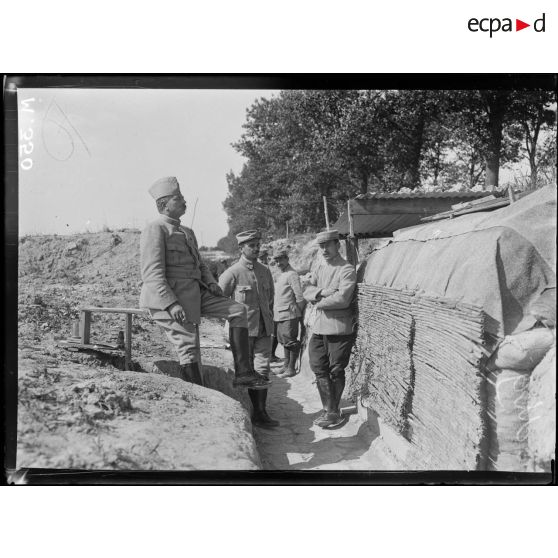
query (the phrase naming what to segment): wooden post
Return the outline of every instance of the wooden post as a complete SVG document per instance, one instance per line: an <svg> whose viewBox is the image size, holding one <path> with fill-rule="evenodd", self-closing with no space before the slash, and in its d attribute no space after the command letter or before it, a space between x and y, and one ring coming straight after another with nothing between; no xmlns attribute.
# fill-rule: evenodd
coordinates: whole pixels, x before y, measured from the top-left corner
<svg viewBox="0 0 558 558"><path fill-rule="evenodd" d="M286 221L286 237L287 241L289 237L289 223L290 222Z"/></svg>
<svg viewBox="0 0 558 558"><path fill-rule="evenodd" d="M350 198L347 202L347 210L349 229L349 235L351 238L354 237L354 225L351 210L351 202Z"/></svg>
<svg viewBox="0 0 558 558"><path fill-rule="evenodd" d="M350 263L356 267L358 263L359 259L358 248L358 239L355 238L354 231L354 224L352 216L351 207L351 200L349 199L347 203L347 212L349 228L349 233L346 239L346 247L347 259Z"/></svg>
<svg viewBox="0 0 558 558"><path fill-rule="evenodd" d="M90 340L90 333L91 315L91 311L82 310L80 318L80 324L81 344L89 344Z"/></svg>
<svg viewBox="0 0 558 558"><path fill-rule="evenodd" d="M132 342L132 322L133 314L129 313L126 316L125 339L125 370L131 370L131 364Z"/></svg>
<svg viewBox="0 0 558 558"><path fill-rule="evenodd" d="M509 186L508 187L508 191L510 202L510 204L512 204L516 201L515 199L515 195L513 191L513 187L511 185Z"/></svg>
<svg viewBox="0 0 558 558"><path fill-rule="evenodd" d="M326 223L326 229L330 231L329 215L328 213L327 200L326 196L322 196L323 198L324 211Z"/></svg>

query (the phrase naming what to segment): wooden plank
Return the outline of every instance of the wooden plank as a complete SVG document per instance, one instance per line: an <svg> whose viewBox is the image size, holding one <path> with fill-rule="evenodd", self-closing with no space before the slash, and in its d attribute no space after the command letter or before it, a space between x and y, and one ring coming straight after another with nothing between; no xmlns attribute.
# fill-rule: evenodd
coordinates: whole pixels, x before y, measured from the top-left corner
<svg viewBox="0 0 558 558"><path fill-rule="evenodd" d="M131 366L132 340L132 322L133 316L131 313L127 313L126 317L125 338L125 370L131 370Z"/></svg>
<svg viewBox="0 0 558 558"><path fill-rule="evenodd" d="M83 309L82 308L80 318L80 324L81 344L88 345L90 341L91 311Z"/></svg>
<svg viewBox="0 0 558 558"><path fill-rule="evenodd" d="M112 313L135 314L142 315L147 315L146 311L140 309L126 308L117 308L95 307L85 307L80 310L83 312L89 312Z"/></svg>

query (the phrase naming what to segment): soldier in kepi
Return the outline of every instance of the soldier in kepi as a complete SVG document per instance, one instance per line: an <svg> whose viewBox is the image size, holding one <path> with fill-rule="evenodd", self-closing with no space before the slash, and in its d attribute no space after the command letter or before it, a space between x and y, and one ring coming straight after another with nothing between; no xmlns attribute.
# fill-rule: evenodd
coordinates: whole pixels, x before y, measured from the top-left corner
<svg viewBox="0 0 558 558"><path fill-rule="evenodd" d="M310 367L315 374L323 409L321 416L314 423L324 429L339 425L343 422L339 406L345 383L345 369L348 364L354 340L354 319L352 305L352 299L356 283L356 272L354 267L339 255L340 244L338 230L320 232L316 237L322 259L315 271L310 274L309 281L310 285L304 290L304 298L315 307L316 316L308 346Z"/></svg>
<svg viewBox="0 0 558 558"><path fill-rule="evenodd" d="M264 378L269 379L271 343L271 336L273 329L273 316L272 312L274 293L273 279L269 269L258 261L261 234L256 230L247 230L236 235L240 251L240 259L223 273L220 277L219 282L225 296L229 296L247 307L248 325L251 363L254 370ZM270 417L266 409L267 389L252 390L248 390L253 408L252 423L256 426L266 428L278 426L279 422Z"/></svg>
<svg viewBox="0 0 558 558"><path fill-rule="evenodd" d="M149 193L155 199L160 218L148 224L141 234L140 245L141 271L143 283L140 296L140 307L147 309L155 322L161 326L178 353L181 378L201 385L202 381L198 360L196 329L203 316L228 319L230 326L230 341L234 357L235 375L233 386L256 389L268 388L270 381L255 373L251 365L247 315L245 306L224 297L220 287L201 258L194 232L180 223L180 217L185 214L187 205L175 177L164 177L155 182L149 189Z"/></svg>
<svg viewBox="0 0 558 558"><path fill-rule="evenodd" d="M277 324L277 340L283 345L284 353L284 364L278 375L282 377L293 377L296 373L296 365L300 350L300 343L298 339L300 319L304 310L305 302L299 277L297 273L290 264L288 250L283 248L278 248L273 253L273 260L279 271L275 279L274 319Z"/></svg>

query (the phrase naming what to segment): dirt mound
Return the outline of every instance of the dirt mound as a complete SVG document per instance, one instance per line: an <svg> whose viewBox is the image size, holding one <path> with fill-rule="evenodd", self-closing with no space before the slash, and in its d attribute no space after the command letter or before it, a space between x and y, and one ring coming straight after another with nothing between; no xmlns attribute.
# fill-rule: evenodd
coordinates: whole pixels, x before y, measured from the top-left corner
<svg viewBox="0 0 558 558"><path fill-rule="evenodd" d="M138 307L141 284L139 264L139 230L67 236L36 236L21 238L19 256L18 332L20 396L17 466L100 469L258 469L257 458L245 409L237 402L216 391L207 390L176 379L150 373L156 359L176 359L172 348L159 328L146 316L134 316L132 331L133 372L122 372L123 356L95 351L68 351L57 343L71 336L81 306ZM92 314L91 342L115 343L124 327L124 316L113 314ZM202 342L207 344L208 334L221 335L220 324L207 320L202 325ZM207 364L214 355L206 352ZM222 365L217 358L212 364Z"/></svg>
<svg viewBox="0 0 558 558"><path fill-rule="evenodd" d="M18 467L30 467L100 469L166 470L259 469L259 461L245 411L239 403L215 391L204 389L174 378L105 369L101 370L79 365L49 369L24 360L20 362L19 379L18 444Z"/></svg>

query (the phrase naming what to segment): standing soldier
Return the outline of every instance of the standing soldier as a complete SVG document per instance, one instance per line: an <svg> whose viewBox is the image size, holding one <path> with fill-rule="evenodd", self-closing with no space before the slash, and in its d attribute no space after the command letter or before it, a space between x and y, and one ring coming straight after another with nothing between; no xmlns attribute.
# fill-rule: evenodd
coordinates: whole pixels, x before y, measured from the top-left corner
<svg viewBox="0 0 558 558"><path fill-rule="evenodd" d="M272 252L272 244L262 244L260 247L260 253L259 251L258 261L269 268L271 272L275 281L275 276L274 269L270 267L270 263L269 259ZM272 344L270 362L274 363L281 361L275 354L278 345L277 334L277 322L274 322L274 326L272 334Z"/></svg>
<svg viewBox="0 0 558 558"><path fill-rule="evenodd" d="M270 270L258 261L261 234L255 230L247 230L236 235L241 255L239 261L234 264L220 275L219 283L225 296L232 297L236 301L244 304L247 308L250 356L253 369L268 381L269 375L269 364L271 344L271 336L273 329L273 317L272 312L274 293L273 279ZM253 408L252 423L256 426L267 428L279 425L278 421L273 420L266 411L267 389L255 390L248 390Z"/></svg>
<svg viewBox="0 0 558 558"><path fill-rule="evenodd" d="M348 364L354 339L352 299L356 283L356 273L354 267L341 257L339 250L340 245L338 230L320 232L316 238L323 259L310 277L310 285L304 290L304 299L315 305L316 317L312 329L313 333L308 346L310 367L315 374L323 409L322 414L314 423L323 428L339 425L343 420L339 406L345 383L345 369Z"/></svg>
<svg viewBox="0 0 558 558"><path fill-rule="evenodd" d="M280 272L276 277L275 286L274 319L277 324L277 341L282 344L284 349L284 365L279 374L282 377L293 377L296 373L296 364L300 349L300 344L298 340L300 318L303 312L305 304L299 277L297 273L290 264L287 249L278 248L273 254L273 259Z"/></svg>
<svg viewBox="0 0 558 558"><path fill-rule="evenodd" d="M140 241L141 275L143 283L140 296L140 307L147 309L155 322L161 326L179 354L181 378L201 385L202 380L198 362L198 349L196 339L196 329L203 316L229 319L230 324L230 340L235 360L235 377L233 386L260 389L268 387L269 381L256 374L250 364L247 314L244 306L223 297L221 289L200 256L196 238L192 230L181 225L179 218L185 214L187 205L180 191L179 184L175 177L165 177L155 182L148 191L154 197L160 216L143 230Z"/></svg>

